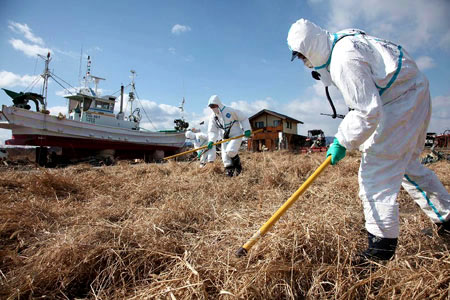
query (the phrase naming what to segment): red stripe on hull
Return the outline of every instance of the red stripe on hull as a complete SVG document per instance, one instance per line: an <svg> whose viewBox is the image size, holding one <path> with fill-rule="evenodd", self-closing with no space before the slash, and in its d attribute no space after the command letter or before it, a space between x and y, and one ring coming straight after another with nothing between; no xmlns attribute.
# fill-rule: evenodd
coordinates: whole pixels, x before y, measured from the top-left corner
<svg viewBox="0 0 450 300"><path fill-rule="evenodd" d="M176 147L161 145L149 145L112 141L74 138L38 135L13 135L11 139L5 141L5 145L18 145L41 146L46 146L76 149L82 149L103 150L107 149L122 150L133 150L148 151L155 150L174 151L182 147Z"/></svg>

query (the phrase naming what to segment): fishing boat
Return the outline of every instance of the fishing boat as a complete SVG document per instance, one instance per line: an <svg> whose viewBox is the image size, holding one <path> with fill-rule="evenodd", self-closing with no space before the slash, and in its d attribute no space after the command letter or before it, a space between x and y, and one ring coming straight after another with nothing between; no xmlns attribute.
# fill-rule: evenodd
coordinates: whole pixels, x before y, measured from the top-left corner
<svg viewBox="0 0 450 300"><path fill-rule="evenodd" d="M0 128L11 129L13 138L5 141L5 145L37 146L38 163L45 165L51 157L78 158L93 156L107 157L111 159L122 158L141 158L147 161L158 160L166 155L175 153L181 149L185 142L184 132L189 125L183 119L178 119L173 122L177 125L173 130L157 131L150 131L140 127L141 117L139 108L133 108L133 102L136 98L135 83L135 71L131 71L132 75L131 90L128 98L130 109L130 114L126 115L123 109L124 86L121 86L120 103L120 109L118 113L114 113L117 97L110 95L101 96L98 91L98 82L105 79L90 75L90 61L89 56L86 75L84 77L84 86L74 93L64 96L68 101L67 114L51 115L47 109L47 89L49 77L54 77L53 73L49 71L50 53L46 57L39 56L45 60L45 69L42 75L43 81L42 94L32 93L17 93L9 90L3 89L13 100L13 104L9 106L3 105L0 114ZM34 102L36 110L31 109L30 101ZM90 88L93 81L95 85L95 89Z"/></svg>

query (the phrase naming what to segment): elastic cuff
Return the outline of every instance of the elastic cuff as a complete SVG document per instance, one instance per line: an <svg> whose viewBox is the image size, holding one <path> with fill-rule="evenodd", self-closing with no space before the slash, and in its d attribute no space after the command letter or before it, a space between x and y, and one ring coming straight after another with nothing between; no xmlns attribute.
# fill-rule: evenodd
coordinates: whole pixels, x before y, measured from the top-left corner
<svg viewBox="0 0 450 300"><path fill-rule="evenodd" d="M341 146L345 147L348 151L352 150L351 144L347 143L343 135L342 135L338 132L335 136L335 137L338 141Z"/></svg>

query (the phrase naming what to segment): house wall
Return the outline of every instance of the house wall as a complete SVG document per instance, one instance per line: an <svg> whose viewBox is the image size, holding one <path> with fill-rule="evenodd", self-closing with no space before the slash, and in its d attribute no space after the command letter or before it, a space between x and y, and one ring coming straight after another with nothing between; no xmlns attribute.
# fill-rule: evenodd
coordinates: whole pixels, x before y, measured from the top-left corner
<svg viewBox="0 0 450 300"><path fill-rule="evenodd" d="M248 140L248 150L253 151L261 151L264 145L268 150L277 150L279 147L279 131L284 133L285 142L284 147L292 151L295 147L293 143L294 135L297 135L297 122L283 120L280 118L266 113L255 118L251 119L251 126L255 131L257 128L255 123L263 122L265 129L264 133L259 133L255 134L252 138ZM281 121L281 125L278 126L274 126L275 119ZM291 122L292 128L287 128L287 122Z"/></svg>
<svg viewBox="0 0 450 300"><path fill-rule="evenodd" d="M273 127L274 125L273 121L276 120L282 120L279 118L268 114L264 114L254 119L252 119L251 124L252 122L251 126L254 128L256 128L256 123L259 122L264 122L264 127Z"/></svg>
<svg viewBox="0 0 450 300"><path fill-rule="evenodd" d="M252 138L248 140L247 149L250 151L263 151L263 146L270 151L279 150L279 136L278 132L264 132L255 134ZM300 136L291 134L284 134L284 138L285 140L284 144L281 149L293 150L298 149L299 145L296 145L296 142Z"/></svg>
<svg viewBox="0 0 450 300"><path fill-rule="evenodd" d="M264 114L260 116L251 120L251 124L252 128L256 128L256 123L258 122L262 122L264 123L264 127L274 127L274 123L272 123L276 120L280 120L281 121L283 125L283 129L282 129L284 133L293 134L297 134L297 122L283 120L280 118L268 114ZM292 128L287 128L287 122L291 122Z"/></svg>
<svg viewBox="0 0 450 300"><path fill-rule="evenodd" d="M297 125L298 123L291 121L283 120L283 131L284 133L293 134L297 134ZM292 127L293 128L287 128L287 122L291 122L290 123Z"/></svg>

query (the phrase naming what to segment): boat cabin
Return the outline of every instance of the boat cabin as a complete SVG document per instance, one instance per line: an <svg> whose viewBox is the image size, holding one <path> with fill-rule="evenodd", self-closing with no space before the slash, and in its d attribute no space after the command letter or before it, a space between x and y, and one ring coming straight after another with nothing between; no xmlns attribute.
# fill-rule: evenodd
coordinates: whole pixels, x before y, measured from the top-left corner
<svg viewBox="0 0 450 300"><path fill-rule="evenodd" d="M69 100L68 112L70 120L78 121L100 125L111 126L139 130L139 122L132 122L123 118L123 114L115 116L114 109L116 98L115 96L108 95L101 97L97 97L91 89L86 88L73 95L64 96Z"/></svg>

